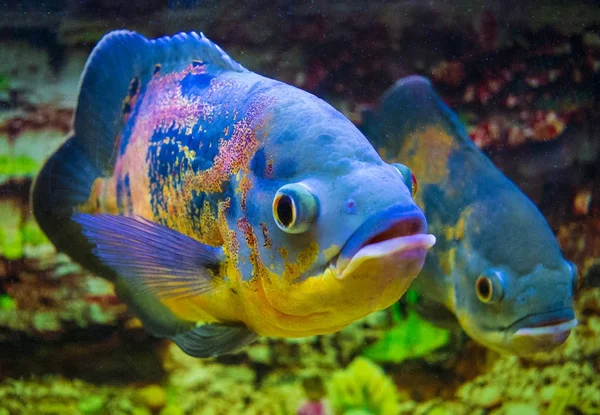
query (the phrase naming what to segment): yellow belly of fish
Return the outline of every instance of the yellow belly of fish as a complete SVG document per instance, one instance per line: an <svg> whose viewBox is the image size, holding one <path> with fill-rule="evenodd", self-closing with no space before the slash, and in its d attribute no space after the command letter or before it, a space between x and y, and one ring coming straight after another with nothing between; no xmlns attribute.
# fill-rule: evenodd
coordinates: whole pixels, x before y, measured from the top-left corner
<svg viewBox="0 0 600 415"><path fill-rule="evenodd" d="M276 275L271 273L268 278L234 282L211 293L196 297L168 300L164 302L177 316L185 320L200 322L215 322L242 323L259 335L278 337L304 337L335 332L343 328L352 322L374 312L388 307L400 298L406 289L406 280L382 277L377 280L360 278L350 278L338 281L328 269L325 274L308 278L302 282L292 283L284 281Z"/></svg>

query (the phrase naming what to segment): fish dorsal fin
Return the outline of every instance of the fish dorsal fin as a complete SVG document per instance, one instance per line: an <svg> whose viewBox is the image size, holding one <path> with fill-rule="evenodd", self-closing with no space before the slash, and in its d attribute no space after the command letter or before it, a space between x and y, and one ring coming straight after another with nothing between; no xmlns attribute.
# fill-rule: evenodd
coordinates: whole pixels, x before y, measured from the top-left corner
<svg viewBox="0 0 600 415"><path fill-rule="evenodd" d="M420 76L409 76L399 80L383 94L380 100L377 117L372 121L378 123L374 129L373 140L377 147L395 148L400 146L402 141L412 134L426 129L433 126L444 131L456 141L469 146L473 146L467 132L455 113L447 107L434 90L429 80Z"/></svg>
<svg viewBox="0 0 600 415"><path fill-rule="evenodd" d="M104 36L94 49L87 61L81 80L78 102L74 120L74 134L80 145L98 164L100 172L108 172L114 163L115 143L124 126L123 108L125 101L132 89L143 88L158 67L165 72L181 68L195 62L207 65L207 73L216 74L222 71L247 72L249 71L230 57L218 46L205 37L202 33L181 33L171 37L166 37L150 40L135 32L121 30L111 32Z"/></svg>

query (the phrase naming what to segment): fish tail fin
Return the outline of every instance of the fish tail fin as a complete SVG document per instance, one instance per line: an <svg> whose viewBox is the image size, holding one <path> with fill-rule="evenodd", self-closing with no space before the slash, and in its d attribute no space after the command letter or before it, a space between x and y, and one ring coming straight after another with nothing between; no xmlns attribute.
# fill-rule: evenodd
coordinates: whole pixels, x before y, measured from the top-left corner
<svg viewBox="0 0 600 415"><path fill-rule="evenodd" d="M99 177L108 176L114 164L114 155L118 137L123 127L122 107L132 80L140 70L140 54L148 43L145 38L132 32L118 31L109 34L102 39L92 52L85 66L81 80L78 101L73 121L73 132L67 140L47 161L38 174L32 187L31 199L34 216L41 228L58 249L70 255L73 259L101 275L109 277L109 273L91 253L92 247L81 233L81 227L70 219L72 214L89 199L94 181Z"/></svg>
<svg viewBox="0 0 600 415"><path fill-rule="evenodd" d="M41 228L58 250L68 253L73 259L96 272L100 272L101 265L92 254L92 248L83 234L79 225L71 220L72 213L78 205L85 203L88 199L94 180L100 175L99 170L82 148L77 137L71 136L46 162L37 176L32 186L31 199L31 205L35 219Z"/></svg>
<svg viewBox="0 0 600 415"><path fill-rule="evenodd" d="M473 145L464 126L459 119L456 113L449 108L435 91L430 81L422 76L413 75L400 79L382 95L379 101L378 111L371 122L375 124L371 129L372 133L370 137L377 147L396 148L401 146L403 140L407 139L414 133L435 125L438 129L446 131L448 135L469 146Z"/></svg>

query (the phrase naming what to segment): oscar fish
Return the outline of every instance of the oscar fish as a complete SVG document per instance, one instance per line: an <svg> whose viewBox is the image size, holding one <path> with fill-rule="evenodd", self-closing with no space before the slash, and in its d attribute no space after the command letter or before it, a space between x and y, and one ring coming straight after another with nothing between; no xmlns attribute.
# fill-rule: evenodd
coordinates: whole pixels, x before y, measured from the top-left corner
<svg viewBox="0 0 600 415"><path fill-rule="evenodd" d="M150 40L135 32L117 31L107 34L93 50L84 67L71 136L47 161L33 184L32 205L36 220L55 246L92 271L114 282L117 292L153 335L169 338L191 356L204 357L233 352L260 336L301 337L337 331L355 320L397 302L418 273L435 238L427 233L426 219L412 198L412 175L404 166L386 164L360 131L336 109L307 92L247 70L203 35L192 32Z"/></svg>
<svg viewBox="0 0 600 415"><path fill-rule="evenodd" d="M437 242L428 255L421 274L412 286L421 298L420 306L423 315L433 317L443 323L450 311L467 334L477 341L497 351L521 355L550 350L563 343L577 323L573 308L573 296L578 279L575 265L565 260L548 223L536 207L473 143L456 115L442 101L425 78L412 76L400 80L381 96L377 109L367 116L363 131L387 161L405 160L407 166L419 179L419 191L415 199L425 213L431 232L437 236Z"/></svg>

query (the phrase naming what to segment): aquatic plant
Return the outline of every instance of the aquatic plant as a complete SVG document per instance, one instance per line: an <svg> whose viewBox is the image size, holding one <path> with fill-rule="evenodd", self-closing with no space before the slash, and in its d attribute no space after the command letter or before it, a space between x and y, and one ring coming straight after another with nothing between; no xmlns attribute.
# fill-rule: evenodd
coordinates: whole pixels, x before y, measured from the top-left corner
<svg viewBox="0 0 600 415"><path fill-rule="evenodd" d="M393 381L385 375L383 369L364 357L356 357L347 368L334 373L328 386L328 396L335 414L348 415L370 414L385 415L397 414L399 410L399 396Z"/></svg>
<svg viewBox="0 0 600 415"><path fill-rule="evenodd" d="M383 338L363 351L363 355L377 362L386 362L399 363L405 360L423 357L440 348L447 344L450 339L450 333L447 329L438 328L420 317L417 312L409 308L407 316L403 317L399 309L399 305L396 304L391 307L392 317L395 325L384 334ZM409 303L417 300L409 293Z"/></svg>

